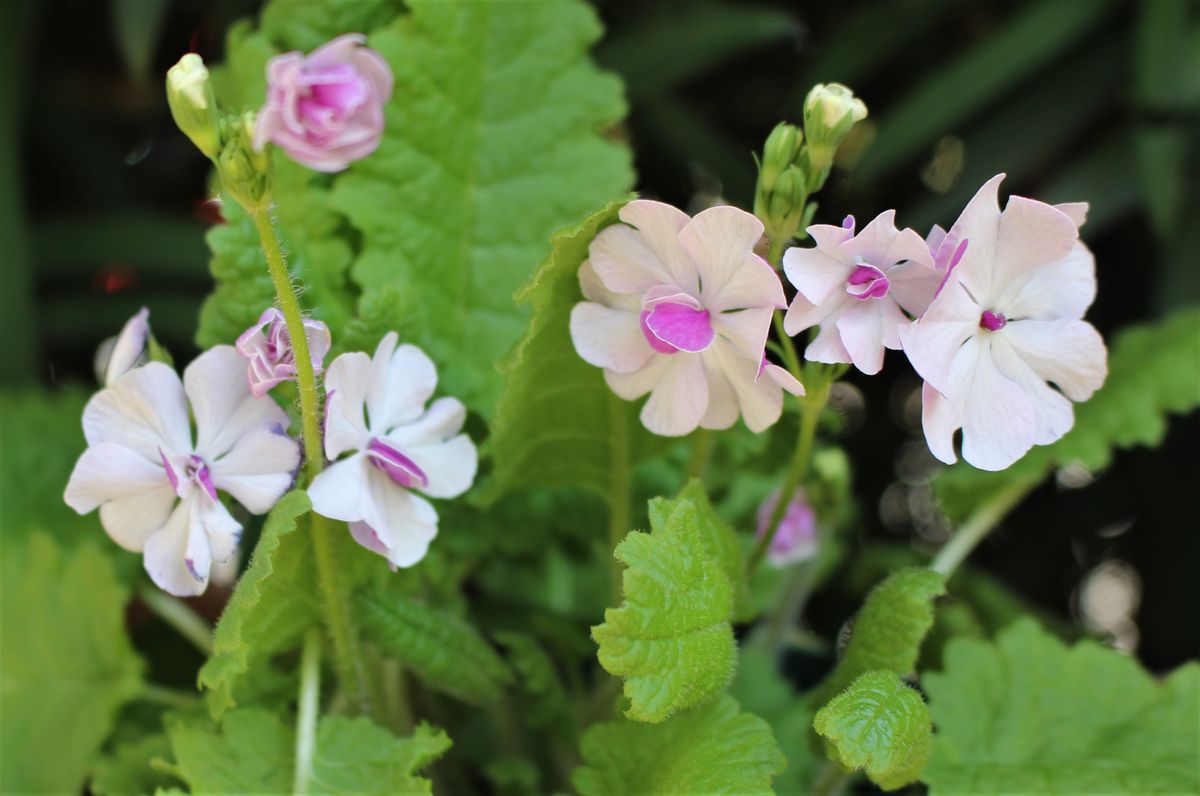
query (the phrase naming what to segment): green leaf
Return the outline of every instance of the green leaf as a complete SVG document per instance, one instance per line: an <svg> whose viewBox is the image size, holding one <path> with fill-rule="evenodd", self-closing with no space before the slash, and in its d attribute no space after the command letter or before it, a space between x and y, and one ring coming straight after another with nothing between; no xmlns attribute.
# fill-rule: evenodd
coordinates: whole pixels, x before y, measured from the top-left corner
<svg viewBox="0 0 1200 796"><path fill-rule="evenodd" d="M108 558L92 545L82 545L67 556L48 535L37 533L24 544L5 544L0 602L0 702L3 706L3 721L0 725L0 791L7 793L52 792L80 792L89 769L112 728L119 708L139 693L142 665L124 630L124 612L130 594L116 579Z"/></svg>
<svg viewBox="0 0 1200 796"><path fill-rule="evenodd" d="M97 796L139 796L153 791L160 786L166 787L174 782L174 778L151 767L151 759L169 757L170 745L166 735L153 734L134 741L117 745L112 754L97 762L94 775L88 786L91 793Z"/></svg>
<svg viewBox="0 0 1200 796"><path fill-rule="evenodd" d="M636 405L619 399L605 384L602 370L583 361L575 351L569 332L570 310L583 299L578 280L578 268L587 257L589 244L600 230L617 221L617 214L628 200L629 196L602 207L577 225L559 231L552 239L551 252L517 296L517 301L532 304L533 315L525 334L499 366L505 382L486 449L494 464L491 478L481 491L480 500L490 505L509 492L535 487L573 485L587 488L609 501L629 476L632 465L670 443L647 432L638 420Z"/></svg>
<svg viewBox="0 0 1200 796"><path fill-rule="evenodd" d="M455 615L437 610L388 589L374 589L356 595L355 605L365 633L388 653L413 670L427 686L473 704L485 704L495 701L512 678L511 673L496 652L471 624Z"/></svg>
<svg viewBox="0 0 1200 796"><path fill-rule="evenodd" d="M834 671L814 694L813 705L819 705L832 698L865 673L875 670L887 670L905 676L914 672L922 642L932 625L934 617L933 599L945 593L944 579L940 574L927 569L913 567L895 572L872 590L853 621L850 637L843 655Z"/></svg>
<svg viewBox="0 0 1200 796"><path fill-rule="evenodd" d="M1037 483L1054 468L1077 464L1096 472L1110 464L1114 448L1128 448L1137 445L1158 446L1166 432L1168 414L1190 412L1200 405L1200 381L1195 375L1200 363L1200 307L1175 312L1160 322L1129 328L1118 335L1110 351L1108 381L1088 402L1075 405L1075 427L1054 445L1037 447L1006 471L992 473L976 470L960 463L944 471L934 483L943 508L952 518L962 518L989 496L1017 482Z"/></svg>
<svg viewBox="0 0 1200 796"><path fill-rule="evenodd" d="M599 644L598 660L609 673L625 678L624 693L632 702L625 715L638 721L660 722L677 711L703 704L726 689L735 671L737 648L732 629L733 589L719 562L710 556L701 534L697 508L689 501L681 498L665 522L659 516L651 534L632 532L617 547L613 555L628 566L623 575L624 602L620 608L606 610L604 624L592 628L593 639Z"/></svg>
<svg viewBox="0 0 1200 796"><path fill-rule="evenodd" d="M228 712L219 728L179 720L170 723L168 730L179 773L194 793L291 793L295 763L295 730L267 710L250 708ZM310 792L318 794L430 794L431 783L416 773L448 749L451 743L443 731L420 724L409 738L398 738L365 718L331 716L320 719L317 732Z"/></svg>
<svg viewBox="0 0 1200 796"><path fill-rule="evenodd" d="M945 671L922 677L936 729L932 758L922 777L934 793L1193 793L1200 789L1200 723L1196 720L1200 698L1200 664L1190 663L1159 683L1132 659L1087 640L1069 648L1030 620L1022 620L1003 631L994 642L962 639L951 641L945 650Z"/></svg>
<svg viewBox="0 0 1200 796"><path fill-rule="evenodd" d="M270 656L296 643L306 629L319 619L319 597L315 590L316 576L308 532L297 533L297 519L311 508L307 494L297 489L281 498L268 516L248 567L240 579L216 627L213 654L199 671L198 684L208 690L208 707L214 719L238 704L237 689L246 686L248 671L266 666Z"/></svg>
<svg viewBox="0 0 1200 796"><path fill-rule="evenodd" d="M886 790L893 790L916 781L929 758L932 740L932 731L929 710L919 694L904 683L896 673L889 671L872 671L861 676L817 713L813 725L816 731L831 741L831 756L848 769L864 769L871 780Z"/></svg>
<svg viewBox="0 0 1200 796"><path fill-rule="evenodd" d="M353 267L354 280L368 293L391 284L412 298L412 341L425 349L437 363L447 393L460 397L471 408L490 418L503 381L493 365L520 337L527 313L512 303L512 294L546 252L552 231L629 188L632 181L629 150L600 132L620 120L625 110L619 80L594 68L586 51L602 32L594 11L580 0L519 4L496 2L451 3L411 0L411 14L371 36L369 42L392 66L398 87L388 109L385 137L378 151L335 181L334 203L362 233L362 252Z"/></svg>
<svg viewBox="0 0 1200 796"><path fill-rule="evenodd" d="M499 631L493 635L507 650L509 663L517 675L523 693L522 712L523 718L534 726L545 726L568 716L567 694L552 658L532 635L513 631Z"/></svg>
<svg viewBox="0 0 1200 796"><path fill-rule="evenodd" d="M337 35L350 32L364 32L374 30L399 14L403 9L403 3L398 0L324 0L320 3L309 0L274 0L264 8L261 21L262 29L282 50L298 49L308 53Z"/></svg>
<svg viewBox="0 0 1200 796"><path fill-rule="evenodd" d="M726 695L706 706L680 713L661 724L652 725L622 720L593 725L585 734L581 747L584 765L572 774L572 783L582 796L622 796L626 794L662 795L727 793L764 796L771 793L771 778L783 770L786 763L772 736L770 727L760 718L740 711L736 700Z"/></svg>

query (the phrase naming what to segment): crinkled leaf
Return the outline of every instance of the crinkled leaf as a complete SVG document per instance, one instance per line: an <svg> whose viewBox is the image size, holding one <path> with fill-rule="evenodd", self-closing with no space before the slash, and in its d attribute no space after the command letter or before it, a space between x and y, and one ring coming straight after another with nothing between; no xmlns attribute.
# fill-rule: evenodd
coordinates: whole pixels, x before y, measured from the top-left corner
<svg viewBox="0 0 1200 796"><path fill-rule="evenodd" d="M771 779L787 765L766 722L752 714L741 712L736 701L727 695L710 704L677 714L661 724L646 724L623 719L594 725L584 735L581 751L585 764L571 775L572 783L582 796L709 794L713 793L772 794Z"/></svg>
<svg viewBox="0 0 1200 796"><path fill-rule="evenodd" d="M142 664L124 630L124 615L129 593L116 579L108 558L92 545L83 545L66 555L49 536L38 532L22 544L5 544L0 600L0 702L3 706L3 720L0 724L0 791L7 793L52 792L80 792L89 768L112 728L118 709L140 692Z"/></svg>
<svg viewBox="0 0 1200 796"><path fill-rule="evenodd" d="M400 287L416 317L411 338L436 360L447 393L460 397L468 406L490 417L503 381L493 364L516 342L528 315L511 297L546 253L551 232L627 189L632 181L628 148L602 135L602 129L619 121L625 110L620 81L595 69L586 50L602 33L594 11L581 0L520 4L498 2L448 3L431 0L410 0L410 14L371 36L369 42L392 65L397 83L380 149L335 182L334 202L363 234L362 251L353 268L354 279L367 293L390 284Z"/></svg>
<svg viewBox="0 0 1200 796"><path fill-rule="evenodd" d="M167 727L178 770L193 793L291 793L294 774L295 730L270 711L251 708L227 712L219 729L207 724L176 719ZM420 724L409 738L398 738L365 718L323 717L318 724L310 791L315 794L430 794L430 782L416 773L447 750L451 743L443 731Z"/></svg>
<svg viewBox="0 0 1200 796"><path fill-rule="evenodd" d="M906 676L914 671L922 642L932 625L934 617L933 599L945 593L944 579L940 574L924 568L907 568L894 573L872 590L853 621L850 637L843 655L834 671L814 694L813 705L819 706L846 688L861 675L874 670L889 670Z"/></svg>
<svg viewBox="0 0 1200 796"><path fill-rule="evenodd" d="M813 725L816 731L831 742L830 755L848 769L864 769L871 780L887 791L915 782L929 758L932 740L929 709L916 691L905 684L894 671L872 671L863 675L816 713Z"/></svg>
<svg viewBox="0 0 1200 796"><path fill-rule="evenodd" d="M134 741L118 744L112 753L99 761L95 768L95 773L89 784L89 791L96 796L139 796L153 792L156 788L173 784L174 778L152 767L151 760L169 758L170 745L166 735L153 734Z"/></svg>
<svg viewBox="0 0 1200 796"><path fill-rule="evenodd" d="M631 532L613 554L628 567L623 574L624 603L618 608L606 610L604 624L591 628L602 666L611 674L625 678L624 693L632 701L626 715L639 721L660 722L675 712L708 702L727 687L736 668L737 648L732 629L733 589L718 560L712 558L702 537L696 506L681 498L665 522L659 516L651 534Z"/></svg>
<svg viewBox="0 0 1200 796"><path fill-rule="evenodd" d="M240 579L216 627L213 654L200 670L198 680L201 687L208 689L208 707L214 718L238 704L236 693L251 668L265 666L269 657L297 642L304 630L318 620L320 607L310 540L307 532L296 533L299 517L309 510L310 503L304 491L294 491L282 497L268 516L248 567Z"/></svg>
<svg viewBox="0 0 1200 796"><path fill-rule="evenodd" d="M324 0L320 3L309 0L275 0L264 8L261 22L263 31L283 50L297 49L306 52L315 49L337 35L352 32L366 32L374 30L401 13L404 4L398 0Z"/></svg>
<svg viewBox="0 0 1200 796"><path fill-rule="evenodd" d="M1109 465L1114 449L1139 445L1158 446L1166 432L1168 414L1190 412L1200 405L1200 328L1200 307L1177 311L1158 323L1134 327L1119 333L1111 349L1107 382L1089 401L1075 406L1075 427L1055 444L1036 448L1007 470L995 473L976 470L961 463L943 472L934 483L944 510L954 518L964 517L987 497L1018 481L1037 483L1053 468L1079 464L1094 472Z"/></svg>
<svg viewBox="0 0 1200 796"><path fill-rule="evenodd" d="M936 730L932 758L922 777L935 793L1196 793L1200 788L1200 665L1191 662L1160 683L1128 657L1087 640L1068 647L1030 620L1018 621L1000 633L994 642L960 639L951 641L944 652L945 671L922 676Z"/></svg>
<svg viewBox="0 0 1200 796"><path fill-rule="evenodd" d="M497 653L470 623L455 615L437 610L386 588L366 590L355 597L355 607L365 633L384 650L410 668L430 687L474 704L494 702L513 676Z"/></svg>

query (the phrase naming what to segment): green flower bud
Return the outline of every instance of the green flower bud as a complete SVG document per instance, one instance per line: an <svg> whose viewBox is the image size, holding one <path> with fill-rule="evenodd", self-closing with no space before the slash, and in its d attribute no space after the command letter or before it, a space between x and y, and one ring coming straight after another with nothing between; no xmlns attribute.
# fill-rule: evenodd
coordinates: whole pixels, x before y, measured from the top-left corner
<svg viewBox="0 0 1200 796"><path fill-rule="evenodd" d="M167 73L166 87L168 103L173 117L177 125L208 158L215 159L220 149L220 140L217 107L207 68L200 56L194 53L187 53Z"/></svg>
<svg viewBox="0 0 1200 796"><path fill-rule="evenodd" d="M813 169L819 172L829 167L838 146L856 123L867 117L867 107L847 86L836 83L814 85L806 97L804 109L804 123L807 140L806 155Z"/></svg>
<svg viewBox="0 0 1200 796"><path fill-rule="evenodd" d="M255 122L255 113L247 112L238 118L226 120L226 140L216 161L219 174L226 192L248 210L260 207L268 201L271 189L271 163L268 151L255 151L253 142Z"/></svg>
<svg viewBox="0 0 1200 796"><path fill-rule="evenodd" d="M787 123L780 123L773 129L764 146L759 182L763 189L769 192L773 190L781 174L794 162L804 135L799 128Z"/></svg>

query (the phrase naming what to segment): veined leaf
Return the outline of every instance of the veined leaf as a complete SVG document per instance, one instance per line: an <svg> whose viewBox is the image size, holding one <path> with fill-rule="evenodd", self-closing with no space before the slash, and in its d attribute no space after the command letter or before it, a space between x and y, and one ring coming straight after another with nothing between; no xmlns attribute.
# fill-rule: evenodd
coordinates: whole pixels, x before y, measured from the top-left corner
<svg viewBox="0 0 1200 796"><path fill-rule="evenodd" d="M817 713L813 725L816 731L831 742L831 756L848 769L864 769L871 780L885 790L893 790L916 781L929 758L932 740L929 710L919 694L904 683L896 673L889 671L872 671L861 676Z"/></svg>
<svg viewBox="0 0 1200 796"><path fill-rule="evenodd" d="M687 499L680 499L664 523L659 516L651 534L631 532L613 554L628 567L623 574L624 603L619 608L606 610L604 624L592 628L602 666L611 674L625 678L624 693L632 702L626 715L639 721L660 722L675 712L708 702L727 687L736 667L737 646L732 632L733 588L719 562L710 555L701 534L697 508Z"/></svg>
<svg viewBox="0 0 1200 796"><path fill-rule="evenodd" d="M651 725L621 719L592 726L581 741L584 765L572 774L572 783L582 796L622 796L629 794L673 796L686 793L732 793L760 796L772 794L771 779L787 765L763 719L740 711L736 700L724 695L712 704L677 714L661 724Z"/></svg>
<svg viewBox="0 0 1200 796"><path fill-rule="evenodd" d="M387 652L410 668L430 687L474 704L493 702L512 679L511 673L496 652L471 624L452 614L436 610L386 588L361 592L354 602L366 634Z"/></svg>
<svg viewBox="0 0 1200 796"><path fill-rule="evenodd" d="M921 643L932 626L934 617L933 599L945 593L944 579L940 574L924 568L907 568L895 572L872 590L853 620L850 637L844 652L835 669L814 693L813 706L819 706L847 688L853 681L870 671L887 670L903 676L913 672L919 655Z"/></svg>
<svg viewBox="0 0 1200 796"><path fill-rule="evenodd" d="M79 793L89 768L112 728L118 710L140 690L142 665L124 630L124 612L129 594L115 578L109 559L92 545L85 545L66 556L49 536L37 533L24 544L5 543L0 614L0 700L3 706L3 720L0 724L0 791L7 793Z"/></svg>
<svg viewBox="0 0 1200 796"><path fill-rule="evenodd" d="M922 676L936 730L931 761L922 777L934 793L1193 793L1200 789L1200 722L1196 721L1200 697L1200 665L1189 663L1159 683L1132 659L1087 640L1069 648L1030 620L1021 620L1001 632L994 642L957 639L946 645L944 671Z"/></svg>
<svg viewBox="0 0 1200 796"><path fill-rule="evenodd" d="M964 517L985 498L1021 480L1032 484L1042 480L1051 469L1079 463L1095 472L1109 465L1114 448L1159 444L1167 430L1167 414L1191 412L1200 405L1200 380L1195 376L1200 365L1200 308L1191 308L1174 313L1161 322L1130 328L1118 335L1110 351L1108 381L1089 401L1075 406L1075 427L1054 445L1037 447L1007 470L994 473L976 470L960 463L943 472L934 483L944 510L954 518Z"/></svg>
<svg viewBox="0 0 1200 796"><path fill-rule="evenodd" d="M620 82L591 65L585 51L602 33L593 10L578 0L522 4L495 2L451 3L411 0L409 15L370 36L369 44L391 63L398 87L388 109L386 132L379 150L335 182L333 202L363 234L363 247L352 274L367 294L388 285L399 287L414 315L410 338L437 361L446 391L490 418L503 381L493 365L519 338L528 315L512 303L512 294L547 251L546 240L555 229L627 189L632 181L629 150L599 133L625 114Z"/></svg>

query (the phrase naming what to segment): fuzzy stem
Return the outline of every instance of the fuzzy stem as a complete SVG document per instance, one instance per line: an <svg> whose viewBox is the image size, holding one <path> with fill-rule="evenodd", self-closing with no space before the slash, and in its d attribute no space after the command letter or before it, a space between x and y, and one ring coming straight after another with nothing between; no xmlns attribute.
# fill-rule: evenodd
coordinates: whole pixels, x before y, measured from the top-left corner
<svg viewBox="0 0 1200 796"><path fill-rule="evenodd" d="M294 793L300 795L308 793L309 785L312 776L320 693L320 663L321 645L320 632L314 628L309 630L305 637L301 655L300 688L297 711L295 756Z"/></svg>
<svg viewBox="0 0 1200 796"><path fill-rule="evenodd" d="M324 467L319 394L300 307L284 257L281 244L267 207L248 209L258 233L293 349L297 373L307 479L309 484ZM315 513L309 513L318 580L322 595L327 629L332 639L339 678L355 704L364 712L370 712L358 637L349 605L348 589L338 568L333 527L327 519Z"/></svg>
<svg viewBox="0 0 1200 796"><path fill-rule="evenodd" d="M610 585L614 602L620 603L622 595L623 567L612 553L630 530L632 492L631 459L624 403L614 395L609 395L612 452L610 492L608 497L609 509L609 549Z"/></svg>
<svg viewBox="0 0 1200 796"><path fill-rule="evenodd" d="M685 474L685 480L689 481L695 478L702 478L713 448L715 436L711 430L702 428L696 431L693 436L691 454Z"/></svg>
<svg viewBox="0 0 1200 796"><path fill-rule="evenodd" d="M993 495L990 499L979 506L975 511L958 529L951 538L938 552L930 565L930 569L943 575L948 579L974 549L1012 508L1016 506L1035 485L1035 482L1022 480L1015 483Z"/></svg>
<svg viewBox="0 0 1200 796"><path fill-rule="evenodd" d="M188 710L196 708L200 701L197 695L150 683L143 683L137 695L139 700L159 705L169 709Z"/></svg>
<svg viewBox="0 0 1200 796"><path fill-rule="evenodd" d="M138 596L148 609L190 642L207 657L213 653L213 628L197 613L189 606L177 598L171 596L149 585L142 585L137 592Z"/></svg>

